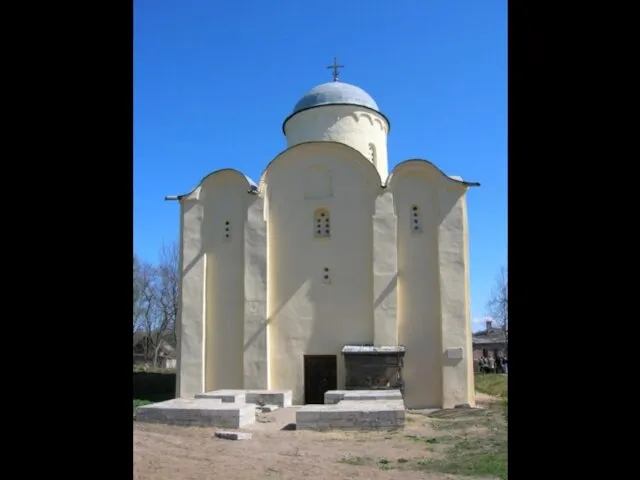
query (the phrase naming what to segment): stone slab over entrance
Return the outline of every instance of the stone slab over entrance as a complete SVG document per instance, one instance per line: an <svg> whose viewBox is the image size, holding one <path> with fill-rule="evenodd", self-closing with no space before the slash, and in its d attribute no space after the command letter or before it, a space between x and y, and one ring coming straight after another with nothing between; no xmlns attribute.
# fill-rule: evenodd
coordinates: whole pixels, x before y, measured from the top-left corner
<svg viewBox="0 0 640 480"><path fill-rule="evenodd" d="M373 400L369 401L345 401L331 405L306 405L296 411L296 430L319 430L332 429L355 430L386 429L404 428L405 410L403 400L392 400L388 401Z"/></svg>
<svg viewBox="0 0 640 480"><path fill-rule="evenodd" d="M398 390L335 390L331 391L327 391L324 396L324 403L328 405L336 404L344 400L362 401L379 400L402 400L402 393Z"/></svg>
<svg viewBox="0 0 640 480"><path fill-rule="evenodd" d="M184 399L180 398L154 404L138 407L136 414L136 421L152 423L159 423L184 426L239 428L255 423L256 419L255 410L255 405L249 404L238 404L222 403L220 399L211 398L207 400L199 399Z"/></svg>
<svg viewBox="0 0 640 480"><path fill-rule="evenodd" d="M274 405L283 408L292 406L292 390L217 390L198 394L194 398L201 399L219 399L225 403L243 403L261 405Z"/></svg>

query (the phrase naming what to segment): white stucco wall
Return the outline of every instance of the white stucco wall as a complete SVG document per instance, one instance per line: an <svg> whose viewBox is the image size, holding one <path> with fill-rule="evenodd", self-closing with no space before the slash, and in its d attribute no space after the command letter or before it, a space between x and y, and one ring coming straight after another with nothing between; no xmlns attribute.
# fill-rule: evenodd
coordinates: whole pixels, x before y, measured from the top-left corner
<svg viewBox="0 0 640 480"><path fill-rule="evenodd" d="M385 118L373 111L363 107L347 105L328 105L309 109L299 112L288 120L285 126L285 131L288 147L311 141L333 141L343 143L352 147L358 151L366 158L374 163L382 180L386 179L388 175L387 138L389 127ZM372 159L372 151L375 152L375 159Z"/></svg>
<svg viewBox="0 0 640 480"><path fill-rule="evenodd" d="M244 389L268 389L267 326L266 297L267 293L266 260L266 223L264 217L264 199L256 195L252 195L247 211L244 240L245 269L244 286L245 303L244 322Z"/></svg>
<svg viewBox="0 0 640 480"><path fill-rule="evenodd" d="M403 376L405 383L405 403L408 408L439 408L442 401L440 303L438 267L438 242L437 191L434 182L422 175L401 175L394 179L393 193L398 219L398 340L406 349ZM413 205L418 205L422 231L414 234L412 210Z"/></svg>
<svg viewBox="0 0 640 480"><path fill-rule="evenodd" d="M293 403L304 403L304 355L336 355L338 363L338 389L344 386L343 360L340 352L343 345L351 343L372 343L374 339L373 240L373 213L375 198L381 191L380 179L372 165L349 147L331 142L299 145L285 152L269 165L264 181L267 198L268 237L267 244L269 389L293 389ZM320 207L330 211L331 238L314 238L314 211ZM329 281L324 280L325 268L329 269Z"/></svg>
<svg viewBox="0 0 640 480"><path fill-rule="evenodd" d="M244 331L244 313L245 305L244 286L245 270L244 241L246 210L249 196L247 181L243 175L233 170L223 170L206 178L201 187L201 200L204 206L204 237L203 246L206 257L205 302L205 391L220 389L242 389L244 384L243 363Z"/></svg>
<svg viewBox="0 0 640 480"><path fill-rule="evenodd" d="M449 408L463 404L475 405L471 347L471 336L468 267L468 231L466 213L466 187L450 179L427 161L409 161L396 167L390 179L389 187L393 194L398 218L398 340L407 347L403 376L406 383L405 402L408 408ZM413 231L413 205L418 206L419 232Z"/></svg>
<svg viewBox="0 0 640 480"><path fill-rule="evenodd" d="M178 355L177 396L189 397L207 390L222 388L244 388L244 362L243 358L245 314L249 303L245 297L245 224L247 209L256 195L248 193L249 185L245 176L234 170L224 169L207 176L193 192L181 198L181 238L180 242L181 274L180 306L178 328ZM260 299L253 289L250 294L251 301Z"/></svg>
<svg viewBox="0 0 640 480"><path fill-rule="evenodd" d="M204 390L204 340L205 292L204 288L205 274L205 259L202 243L203 239L202 232L204 213L203 205L199 202L197 195L181 201L180 269L181 273L180 292L179 319L177 331L178 339L178 346L177 379L176 392L178 397L189 397Z"/></svg>
<svg viewBox="0 0 640 480"><path fill-rule="evenodd" d="M373 220L373 240L374 250L373 263L374 301L374 346L390 346L398 344L397 329L397 282L398 278L397 249L397 219L391 192L385 191L375 199L375 210Z"/></svg>
<svg viewBox="0 0 640 480"><path fill-rule="evenodd" d="M442 317L443 383L443 408L451 408L457 405L468 404L475 407L475 395L473 378L468 271L468 228L466 214L466 200L465 189L458 185L449 182L439 191L440 221L438 233L440 288ZM456 350L460 350L462 355L457 355Z"/></svg>

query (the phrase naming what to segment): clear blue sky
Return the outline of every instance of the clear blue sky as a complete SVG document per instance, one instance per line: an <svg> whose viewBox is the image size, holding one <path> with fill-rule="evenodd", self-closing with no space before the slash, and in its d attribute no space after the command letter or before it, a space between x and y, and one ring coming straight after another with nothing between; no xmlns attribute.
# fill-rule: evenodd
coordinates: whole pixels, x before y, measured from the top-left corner
<svg viewBox="0 0 640 480"><path fill-rule="evenodd" d="M273 1L135 0L134 5L134 250L143 258L154 261L163 242L169 243L178 237L179 213L177 202L164 202L164 195L187 193L207 174L219 168L234 167L257 181L266 164L286 146L280 125L298 99L309 89L332 78L327 68L335 55L344 66L340 79L359 86L371 94L392 124L389 140L389 166L410 158L426 158L448 173L483 185L468 192L470 238L472 313L478 327L498 269L507 259L507 0L402 0L395 2L376 0Z"/></svg>

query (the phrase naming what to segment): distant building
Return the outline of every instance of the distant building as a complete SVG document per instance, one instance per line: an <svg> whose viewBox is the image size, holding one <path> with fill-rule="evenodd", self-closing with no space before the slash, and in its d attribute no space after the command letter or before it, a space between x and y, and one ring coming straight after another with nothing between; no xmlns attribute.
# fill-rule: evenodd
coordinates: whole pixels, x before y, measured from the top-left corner
<svg viewBox="0 0 640 480"><path fill-rule="evenodd" d="M144 332L136 332L133 336L133 364L139 366L144 366L148 367L152 366L153 360L155 333L149 336ZM157 367L162 368L176 368L176 350L172 343L171 334L167 333L160 340L161 344L158 354L158 363Z"/></svg>
<svg viewBox="0 0 640 480"><path fill-rule="evenodd" d="M505 334L501 328L494 328L492 325L492 321L487 320L485 330L473 333L472 337L473 353L474 360L478 360L482 356L487 357L491 356L495 358L499 355L507 355L507 343Z"/></svg>

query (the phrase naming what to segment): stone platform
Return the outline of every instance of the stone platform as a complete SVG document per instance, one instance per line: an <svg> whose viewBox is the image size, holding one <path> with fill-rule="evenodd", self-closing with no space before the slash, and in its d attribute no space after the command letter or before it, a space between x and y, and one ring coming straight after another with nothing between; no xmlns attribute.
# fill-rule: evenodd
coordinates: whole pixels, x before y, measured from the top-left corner
<svg viewBox="0 0 640 480"><path fill-rule="evenodd" d="M405 420L405 407L402 399L398 400L344 400L334 404L324 405L306 405L296 411L296 430L317 430L334 429L355 430L388 429L403 428Z"/></svg>
<svg viewBox="0 0 640 480"><path fill-rule="evenodd" d="M333 391L327 391L324 396L324 403L328 405L332 404L336 404L342 401L358 401L381 400L402 400L402 393L398 390L335 390Z"/></svg>
<svg viewBox="0 0 640 480"><path fill-rule="evenodd" d="M243 403L259 405L274 405L283 408L292 406L292 390L217 390L198 394L194 398L201 399L218 399L225 403Z"/></svg>
<svg viewBox="0 0 640 480"><path fill-rule="evenodd" d="M213 426L227 428L241 428L256 422L256 412L255 405L243 403L236 404L224 403L219 399L211 398L207 400L199 399L184 399L180 398L139 407L136 412L136 420L142 422L170 424L171 425L208 427Z"/></svg>
<svg viewBox="0 0 640 480"><path fill-rule="evenodd" d="M136 421L168 424L185 426L216 427L239 429L256 423L256 411L261 410L270 412L279 408L287 409L292 406L292 390L217 390L196 395L194 399L176 399L137 408ZM303 405L295 411L296 429L304 430L346 429L351 430L389 429L403 428L405 421L405 407L400 390L339 390L326 392L324 405Z"/></svg>
<svg viewBox="0 0 640 480"><path fill-rule="evenodd" d="M244 390L215 390L217 391L207 392L195 395L195 399L206 399L219 400L225 403L253 403L251 402L246 402L246 395Z"/></svg>

